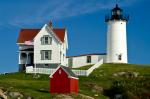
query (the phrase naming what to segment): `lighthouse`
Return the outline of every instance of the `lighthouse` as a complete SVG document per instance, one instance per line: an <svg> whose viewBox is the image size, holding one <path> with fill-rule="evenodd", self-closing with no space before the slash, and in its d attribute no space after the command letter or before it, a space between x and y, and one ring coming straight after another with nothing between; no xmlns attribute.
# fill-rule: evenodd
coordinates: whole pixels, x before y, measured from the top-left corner
<svg viewBox="0 0 150 99"><path fill-rule="evenodd" d="M109 63L128 63L127 46L126 28L126 23L128 22L129 18L129 16L124 14L122 9L116 4L116 6L111 10L111 14L106 16L105 19L106 24L107 22L107 57L106 62Z"/></svg>

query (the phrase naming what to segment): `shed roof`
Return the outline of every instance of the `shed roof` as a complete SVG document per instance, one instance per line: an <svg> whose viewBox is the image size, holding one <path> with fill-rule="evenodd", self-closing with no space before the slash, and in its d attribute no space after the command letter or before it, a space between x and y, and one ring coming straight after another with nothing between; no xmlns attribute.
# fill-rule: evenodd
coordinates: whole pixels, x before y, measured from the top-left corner
<svg viewBox="0 0 150 99"><path fill-rule="evenodd" d="M68 75L72 77L76 77L77 79L77 75L75 75L75 72L74 74L70 68L65 66L61 66L67 73Z"/></svg>
<svg viewBox="0 0 150 99"><path fill-rule="evenodd" d="M54 73L49 76L52 77L59 68L61 68L67 73L69 77L72 77L78 79L78 76L74 74L70 68L65 66L60 65L59 67L58 65L58 67Z"/></svg>

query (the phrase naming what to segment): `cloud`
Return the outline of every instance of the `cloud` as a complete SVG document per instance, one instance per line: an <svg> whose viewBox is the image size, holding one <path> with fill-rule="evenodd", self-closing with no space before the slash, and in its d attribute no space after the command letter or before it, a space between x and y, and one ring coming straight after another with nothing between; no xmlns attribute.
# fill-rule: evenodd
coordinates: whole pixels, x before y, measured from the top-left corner
<svg viewBox="0 0 150 99"><path fill-rule="evenodd" d="M114 0L42 0L46 2L41 3L43 4L36 3L39 4L38 7L39 8L33 8L31 5L31 8L23 13L16 13L16 15L12 17L12 18L8 23L9 25L18 26L30 24L34 24L43 23L48 21L52 19L52 20L56 20L65 18L69 17L82 15L85 14L90 13L101 10L105 9L112 8L112 5L113 7L115 3ZM130 1L128 0L124 0L120 1L120 4L124 6L132 4L135 0ZM25 7L24 9L26 9ZM31 13L32 12L34 13Z"/></svg>

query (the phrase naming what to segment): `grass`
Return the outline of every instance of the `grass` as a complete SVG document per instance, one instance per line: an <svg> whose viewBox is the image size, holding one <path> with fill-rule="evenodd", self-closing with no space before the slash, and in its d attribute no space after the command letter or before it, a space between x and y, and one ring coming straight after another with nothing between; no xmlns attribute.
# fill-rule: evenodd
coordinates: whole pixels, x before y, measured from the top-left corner
<svg viewBox="0 0 150 99"><path fill-rule="evenodd" d="M114 83L123 83L122 86L123 86L122 90L123 88L126 92L125 94L129 91L131 92L129 93L134 93L135 97L136 96L139 94L134 91L138 89L142 94L142 90L145 90L149 92L150 95L150 89L147 88L150 88L150 66L146 65L142 65L128 64L103 64L102 66L92 72L89 76L90 77L79 77L80 82L79 84L81 89L84 89L85 86L92 90L94 85L100 86L103 87L104 91L103 95L107 95L107 96L109 95L104 93L108 90L111 90L110 94L111 92L112 94L114 90L118 90L116 89L112 90L113 87L114 89ZM114 77L113 74L118 73L120 72L135 72L139 73L139 76L136 78L127 78L122 76ZM93 86L87 86L86 86L88 83ZM120 86L119 87L121 90ZM110 97L113 98L115 97Z"/></svg>
<svg viewBox="0 0 150 99"><path fill-rule="evenodd" d="M108 97L112 97L108 94L105 93L110 91L111 93L115 92L116 88L115 83L122 83L123 81L123 87L121 87L123 91L125 91L124 93L131 97L131 96L135 96L138 97L143 94L140 93L149 92L150 92L150 66L144 65L124 64L104 64L92 72L89 76L90 77L79 77L79 94L82 94L90 96L95 98L96 99L108 99ZM51 95L49 92L49 75L40 75L40 77L38 78L34 78L34 75L30 74L20 73L11 73L13 74L0 75L0 87L6 88L7 90L14 91L18 91L22 93L26 96L31 96L36 99L48 99L53 98L59 96L56 94ZM138 72L139 74L140 75L136 78L129 78L123 77L117 76L119 77L115 77L112 75L119 72ZM68 94L71 96L76 99L82 98L78 95L77 97L75 94ZM104 91L100 92L99 88L100 90L101 87L103 90ZM119 87L117 86L117 88L121 88Z"/></svg>
<svg viewBox="0 0 150 99"><path fill-rule="evenodd" d="M35 97L39 99L45 98L49 98L50 97L49 90L49 83L48 79L49 79L47 75L41 75L41 77L37 79L34 79L33 76L34 75L22 73L15 73L13 74L0 75L0 86L10 90L11 91L18 91L22 93L24 93L25 96L30 96Z"/></svg>
<svg viewBox="0 0 150 99"><path fill-rule="evenodd" d="M36 99L47 99L57 97L57 94L52 94L52 96L49 92L49 76L47 75L40 75L40 77L38 78L34 78L34 75L30 74L20 73L10 73L12 74L0 75L0 87L2 87L8 90L9 91L18 91L22 93L26 96L31 96ZM86 89L86 87L80 90L80 94L84 94L89 95L87 94L91 95L91 96L95 94L96 93L92 93L92 94L88 91L85 92L84 90L83 92L81 91ZM77 96L73 94L68 94L71 96L75 98L76 99L82 98L79 95ZM105 97L102 95L100 96L98 97Z"/></svg>

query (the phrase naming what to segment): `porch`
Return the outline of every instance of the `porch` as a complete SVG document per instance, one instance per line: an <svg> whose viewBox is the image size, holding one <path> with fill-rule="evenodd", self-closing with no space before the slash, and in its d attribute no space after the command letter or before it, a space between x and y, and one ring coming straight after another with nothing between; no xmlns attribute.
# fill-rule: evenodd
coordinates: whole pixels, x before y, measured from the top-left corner
<svg viewBox="0 0 150 99"><path fill-rule="evenodd" d="M27 49L23 49L18 51L19 53L19 71L25 71L26 67L30 66L34 67L34 55L33 48L29 48Z"/></svg>

